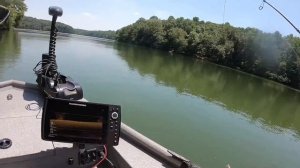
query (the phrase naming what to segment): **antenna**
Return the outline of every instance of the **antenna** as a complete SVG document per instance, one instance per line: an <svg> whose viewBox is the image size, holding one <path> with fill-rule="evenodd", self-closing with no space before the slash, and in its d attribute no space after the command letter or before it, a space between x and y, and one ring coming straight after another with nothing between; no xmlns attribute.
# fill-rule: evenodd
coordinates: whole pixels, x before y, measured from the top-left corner
<svg viewBox="0 0 300 168"><path fill-rule="evenodd" d="M286 17L277 9L275 7L265 0L263 0L261 6L260 4L259 10L262 10L264 7L265 2L267 5L268 5L272 8L284 18L300 35L300 30Z"/></svg>

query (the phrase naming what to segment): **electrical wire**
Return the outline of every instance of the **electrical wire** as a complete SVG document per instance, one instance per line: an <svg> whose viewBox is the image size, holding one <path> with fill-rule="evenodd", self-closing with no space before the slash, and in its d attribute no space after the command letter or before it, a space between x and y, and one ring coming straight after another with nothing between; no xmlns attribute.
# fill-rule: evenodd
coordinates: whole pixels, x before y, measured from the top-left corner
<svg viewBox="0 0 300 168"><path fill-rule="evenodd" d="M40 107L39 103L33 102L35 103L30 103L25 106L25 109L29 111L37 111L41 109L41 105Z"/></svg>
<svg viewBox="0 0 300 168"><path fill-rule="evenodd" d="M55 62L55 57L53 62L53 60L52 57L51 60L45 59L44 59L37 64L34 68L33 71L34 71L36 75L41 75L48 76L46 75L50 73L49 72L53 72L52 69L53 65L54 67L58 67L57 66ZM53 73L50 74L55 74L52 76L55 76L57 78L59 75L60 74L56 71ZM41 67L41 68L37 70L37 67L41 65L43 65L44 63L45 65Z"/></svg>
<svg viewBox="0 0 300 168"><path fill-rule="evenodd" d="M25 109L29 111L38 111L38 113L36 115L36 119L42 119L38 117L40 116L39 115L42 109L42 107L39 103L33 102L35 103L30 103L25 106Z"/></svg>
<svg viewBox="0 0 300 168"><path fill-rule="evenodd" d="M113 165L112 161L107 158L106 159L106 160L110 165L112 168L115 168L114 163Z"/></svg>
<svg viewBox="0 0 300 168"><path fill-rule="evenodd" d="M49 50L49 54L48 58L50 65L49 70L50 68L49 74L50 76L57 77L58 74L57 69L56 56L55 52L56 40L58 30L54 25L54 29L51 32L50 37Z"/></svg>
<svg viewBox="0 0 300 168"><path fill-rule="evenodd" d="M44 79L47 77L49 77L57 83L60 83L60 74L57 70L57 66L56 59L55 50L56 40L58 29L57 29L54 24L54 28L52 25L51 30L50 37L49 50L48 57L46 58L44 58L36 64L36 65L33 69L34 73L38 76L41 76L40 80ZM42 66L38 69L36 69L40 66ZM42 83L42 81L37 82L40 83Z"/></svg>
<svg viewBox="0 0 300 168"><path fill-rule="evenodd" d="M102 159L97 163L93 166L91 167L93 168L97 168L105 159L106 161L107 155L107 150L106 145L102 146L104 147L104 155Z"/></svg>

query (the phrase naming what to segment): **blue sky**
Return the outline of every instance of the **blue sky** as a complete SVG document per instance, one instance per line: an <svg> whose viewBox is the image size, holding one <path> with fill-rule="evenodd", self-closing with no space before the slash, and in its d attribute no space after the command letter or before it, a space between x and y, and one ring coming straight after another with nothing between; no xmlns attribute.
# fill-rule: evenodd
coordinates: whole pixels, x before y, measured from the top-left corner
<svg viewBox="0 0 300 168"><path fill-rule="evenodd" d="M48 14L48 7L56 5L62 7L64 11L63 16L59 20L59 21L70 25L76 28L80 28L90 30L115 30L132 23L141 17L148 18L154 15L158 16L159 18L166 19L171 15L175 17L180 17L191 18L195 16L199 17L200 20L209 21L217 23L223 23L223 12L225 0L24 0L28 7L28 10L25 15L48 20L52 19ZM226 0L225 21L230 23L232 25L240 27L255 27L267 32L273 32L277 30L284 35L291 34L298 35L296 31L279 15L266 4L263 10L258 9L262 1L263 0ZM284 14L300 29L300 16L299 14L300 0L271 0L267 1L272 4L280 10Z"/></svg>

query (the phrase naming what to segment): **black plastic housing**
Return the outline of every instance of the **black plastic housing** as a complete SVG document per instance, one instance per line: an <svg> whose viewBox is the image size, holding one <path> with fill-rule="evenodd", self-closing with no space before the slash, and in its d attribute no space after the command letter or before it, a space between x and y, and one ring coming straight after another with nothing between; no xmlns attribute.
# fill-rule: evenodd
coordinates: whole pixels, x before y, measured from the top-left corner
<svg viewBox="0 0 300 168"><path fill-rule="evenodd" d="M83 98L83 91L81 86L70 77L60 74L60 79L58 83L56 80L55 82L53 78L49 77L46 71L46 69L44 69L42 73L38 75L36 80L39 86L44 93L48 96L52 98L70 99L73 100L79 100ZM48 63L49 54L46 53L42 55L42 60L44 60L41 67L45 67Z"/></svg>

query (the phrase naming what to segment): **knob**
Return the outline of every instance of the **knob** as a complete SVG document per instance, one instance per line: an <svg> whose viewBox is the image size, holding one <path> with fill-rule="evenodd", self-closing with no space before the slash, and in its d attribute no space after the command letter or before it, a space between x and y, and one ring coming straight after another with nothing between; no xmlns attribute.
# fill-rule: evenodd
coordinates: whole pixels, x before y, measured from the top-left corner
<svg viewBox="0 0 300 168"><path fill-rule="evenodd" d="M112 120L113 119L117 119L118 117L118 113L117 112L113 112L111 115Z"/></svg>
<svg viewBox="0 0 300 168"><path fill-rule="evenodd" d="M56 6L53 6L49 7L49 15L56 16L62 16L63 12L62 8Z"/></svg>

